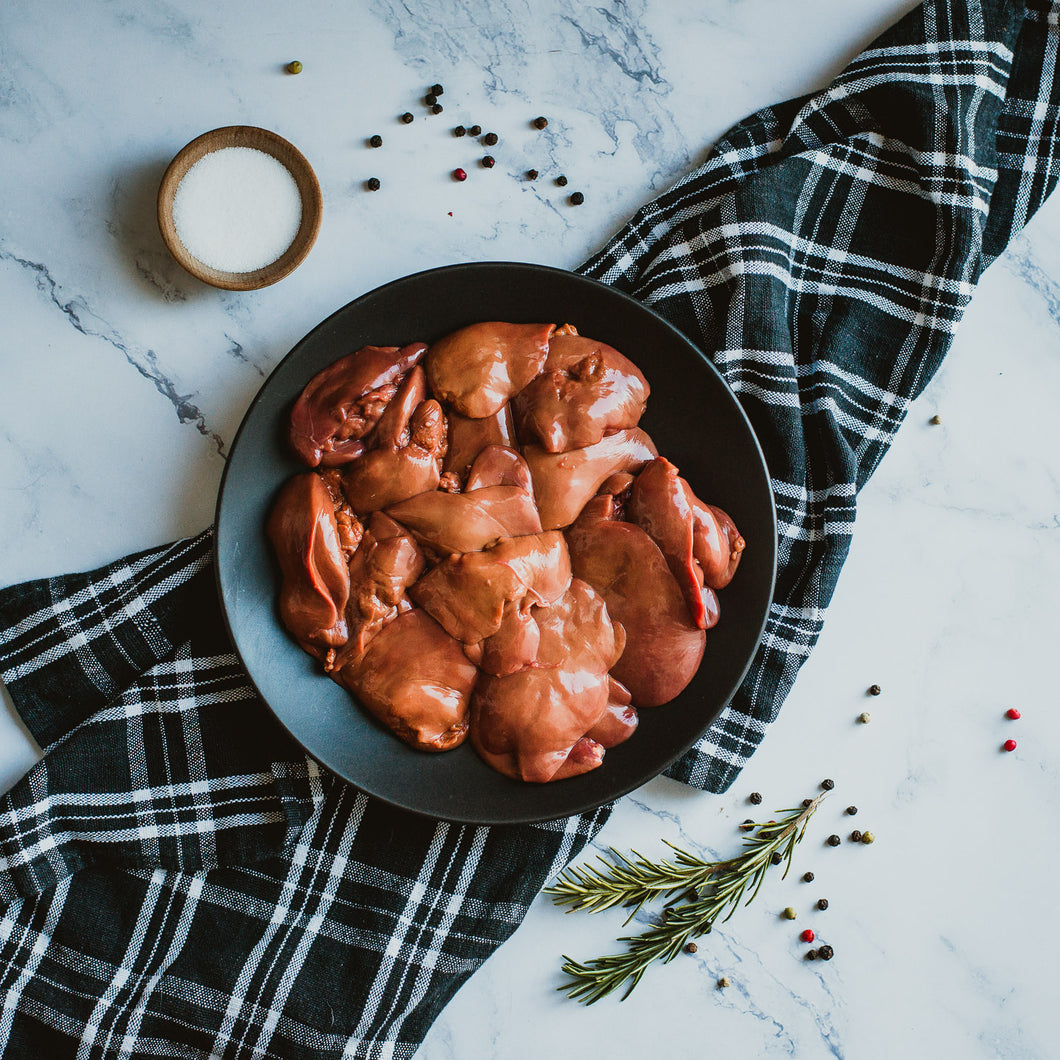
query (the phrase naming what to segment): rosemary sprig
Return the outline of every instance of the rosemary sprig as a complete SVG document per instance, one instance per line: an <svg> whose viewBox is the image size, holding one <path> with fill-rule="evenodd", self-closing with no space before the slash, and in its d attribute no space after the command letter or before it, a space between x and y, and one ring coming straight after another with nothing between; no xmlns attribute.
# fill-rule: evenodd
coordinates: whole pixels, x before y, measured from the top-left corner
<svg viewBox="0 0 1060 1060"><path fill-rule="evenodd" d="M783 876L787 875L795 848L824 795L822 793L805 806L781 811L776 821L756 824L743 842L744 850L734 858L710 863L667 842L675 854L674 859L653 862L634 851L632 857L611 849L612 860L600 856L604 869L592 865L565 869L555 884L546 890L556 904L594 913L615 906L631 907L627 924L648 901L681 893L668 904L658 924L641 934L618 939L629 944L625 952L578 962L565 955L562 970L571 980L559 987L573 999L590 1005L626 984L623 1000L632 992L649 966L657 960L667 963L675 958L690 940L709 932L719 916L728 921L750 888L749 904L758 893L777 853L785 866ZM691 891L696 896L682 903L681 898Z"/></svg>

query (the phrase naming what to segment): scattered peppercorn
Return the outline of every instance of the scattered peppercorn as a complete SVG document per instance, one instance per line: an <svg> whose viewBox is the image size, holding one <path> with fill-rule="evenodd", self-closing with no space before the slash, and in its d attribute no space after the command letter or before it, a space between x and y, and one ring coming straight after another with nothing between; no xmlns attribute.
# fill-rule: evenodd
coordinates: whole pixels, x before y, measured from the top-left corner
<svg viewBox="0 0 1060 1060"><path fill-rule="evenodd" d="M561 175L556 178L555 182L557 186L564 187L567 185L568 181L567 177L565 175Z"/></svg>
<svg viewBox="0 0 1060 1060"><path fill-rule="evenodd" d="M467 172L462 168L458 168L453 171L452 175L454 179L461 182L467 180Z"/></svg>
<svg viewBox="0 0 1060 1060"><path fill-rule="evenodd" d="M836 834L831 834L826 841L827 844L834 847L840 845L842 839Z"/></svg>
<svg viewBox="0 0 1060 1060"><path fill-rule="evenodd" d="M861 842L864 844L871 844L876 840L873 832L869 831L865 831L861 837Z"/></svg>
<svg viewBox="0 0 1060 1060"><path fill-rule="evenodd" d="M548 124L548 119L543 116L539 116L533 120L532 124L536 129L542 130L546 128Z"/></svg>
<svg viewBox="0 0 1060 1060"><path fill-rule="evenodd" d="M807 960L816 960L818 957L818 951L815 949L811 949L806 952L805 956Z"/></svg>
<svg viewBox="0 0 1060 1060"><path fill-rule="evenodd" d="M490 155L485 155L481 160L481 165L486 168L493 168L495 165L495 158Z"/></svg>
<svg viewBox="0 0 1060 1060"><path fill-rule="evenodd" d="M727 976L723 976L718 979L717 984L719 988L723 989L728 987L732 984L730 980Z"/></svg>
<svg viewBox="0 0 1060 1060"><path fill-rule="evenodd" d="M862 833L859 829L854 829L850 834L850 840L854 842L860 842L862 839Z"/></svg>
<svg viewBox="0 0 1060 1060"><path fill-rule="evenodd" d="M526 172L526 178L531 181L534 181L538 179L539 173L536 169L531 169Z"/></svg>
<svg viewBox="0 0 1060 1060"><path fill-rule="evenodd" d="M444 87L440 84L433 84L430 89L430 93L436 96L444 95Z"/></svg>
<svg viewBox="0 0 1060 1060"><path fill-rule="evenodd" d="M1006 717L1013 720L1017 720L1021 718L1021 712L1015 708L1011 708L1004 713Z"/></svg>
<svg viewBox="0 0 1060 1060"><path fill-rule="evenodd" d="M852 816L857 814L858 810L856 806L852 805L846 808L846 814Z"/></svg>
<svg viewBox="0 0 1060 1060"><path fill-rule="evenodd" d="M383 142L382 137L377 134L370 137L368 143L373 148L378 148L382 146Z"/></svg>
<svg viewBox="0 0 1060 1060"><path fill-rule="evenodd" d="M453 132L456 137L461 137L465 136L467 132L466 128L462 125L459 125L454 128Z"/></svg>
<svg viewBox="0 0 1060 1060"><path fill-rule="evenodd" d="M771 862L773 865L777 865L781 863L783 859L782 854L778 851L774 851L771 857Z"/></svg>
<svg viewBox="0 0 1060 1060"><path fill-rule="evenodd" d="M810 798L806 798L802 800L802 807L807 808L812 804L813 800Z"/></svg>
<svg viewBox="0 0 1060 1060"><path fill-rule="evenodd" d="M862 724L867 724L871 721L871 717L870 713L866 712L861 712L857 717L857 721Z"/></svg>
<svg viewBox="0 0 1060 1060"><path fill-rule="evenodd" d="M825 898L822 898L817 901L816 905L817 909L823 911L828 909L829 905L829 901Z"/></svg>
<svg viewBox="0 0 1060 1060"><path fill-rule="evenodd" d="M482 130L480 125L475 124L468 128L467 132L469 136L476 137L481 134Z"/></svg>
<svg viewBox="0 0 1060 1060"><path fill-rule="evenodd" d="M499 138L496 133L490 132L485 135L482 141L485 146L494 146L499 142Z"/></svg>
<svg viewBox="0 0 1060 1060"><path fill-rule="evenodd" d="M379 190L381 186L380 179L373 177L368 179L365 183L366 189L373 191Z"/></svg>
<svg viewBox="0 0 1060 1060"><path fill-rule="evenodd" d="M687 953L693 954L698 951L698 945L694 942L689 942L685 948Z"/></svg>
<svg viewBox="0 0 1060 1060"><path fill-rule="evenodd" d="M933 425L941 425L942 421L941 417L937 414L933 415L929 422Z"/></svg>
<svg viewBox="0 0 1060 1060"><path fill-rule="evenodd" d="M783 918L790 920L796 919L797 913L795 909L789 906L782 911Z"/></svg>
<svg viewBox="0 0 1060 1060"><path fill-rule="evenodd" d="M811 928L807 928L799 936L802 942L813 942L815 939L815 933Z"/></svg>
<svg viewBox="0 0 1060 1060"><path fill-rule="evenodd" d="M413 122L415 116L410 112L404 112L400 117L401 122L405 124L409 124Z"/></svg>
<svg viewBox="0 0 1060 1060"><path fill-rule="evenodd" d="M288 63L286 67L287 72L290 74L296 75L301 73L303 69L303 65L301 61L295 60Z"/></svg>
<svg viewBox="0 0 1060 1060"><path fill-rule="evenodd" d="M818 954L821 959L826 961L831 960L834 955L834 949L829 945L824 945L818 949Z"/></svg>
<svg viewBox="0 0 1060 1060"><path fill-rule="evenodd" d="M802 879L803 881L808 883L813 881L816 877L812 871L808 871L803 874Z"/></svg>
<svg viewBox="0 0 1060 1060"><path fill-rule="evenodd" d="M444 109L440 103L435 103L430 109L432 114L437 115L442 113Z"/></svg>
<svg viewBox="0 0 1060 1060"><path fill-rule="evenodd" d="M1004 742L1002 746L1002 750L1009 752L1014 751L1017 747L1017 743L1014 739L1009 739Z"/></svg>
<svg viewBox="0 0 1060 1060"><path fill-rule="evenodd" d="M835 786L835 781L829 778L827 778L821 782L821 788L825 790L832 790Z"/></svg>
<svg viewBox="0 0 1060 1060"><path fill-rule="evenodd" d="M873 696L877 696L881 694L882 690L881 686L877 684L872 684L868 690L868 694Z"/></svg>
<svg viewBox="0 0 1060 1060"><path fill-rule="evenodd" d="M754 829L755 823L750 819L746 819L740 826L741 831L750 831Z"/></svg>
<svg viewBox="0 0 1060 1060"><path fill-rule="evenodd" d="M763 800L763 796L758 791L751 793L748 798L749 802L755 805L761 804Z"/></svg>
<svg viewBox="0 0 1060 1060"><path fill-rule="evenodd" d="M580 192L573 192L570 197L570 203L576 206L584 203L584 195Z"/></svg>
<svg viewBox="0 0 1060 1060"><path fill-rule="evenodd" d="M432 93L428 93L424 98L424 102L428 107L432 107L434 105L438 102L437 96Z"/></svg>

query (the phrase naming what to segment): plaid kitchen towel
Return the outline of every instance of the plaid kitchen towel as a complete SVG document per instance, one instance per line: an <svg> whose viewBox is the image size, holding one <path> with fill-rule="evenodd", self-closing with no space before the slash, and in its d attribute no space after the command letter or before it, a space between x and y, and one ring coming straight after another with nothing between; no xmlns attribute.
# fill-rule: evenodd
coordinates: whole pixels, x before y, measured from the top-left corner
<svg viewBox="0 0 1060 1060"><path fill-rule="evenodd" d="M599 830L609 810L542 825L486 828L430 822L377 804L300 754L255 698L221 630L210 570L208 533L94 571L17 586L0 592L0 675L46 756L0 803L0 1055L13 1058L206 1057L252 1058L409 1057L458 985L515 929L539 888ZM908 406L939 366L981 271L1026 223L1056 183L1059 161L1058 4L930 0L882 36L825 91L759 112L731 130L697 171L640 213L584 270L643 299L698 341L728 379L754 423L768 459L778 503L780 552L776 602L749 677L717 725L671 774L705 790L724 791L757 745L816 639L849 542L857 492L882 457Z"/></svg>

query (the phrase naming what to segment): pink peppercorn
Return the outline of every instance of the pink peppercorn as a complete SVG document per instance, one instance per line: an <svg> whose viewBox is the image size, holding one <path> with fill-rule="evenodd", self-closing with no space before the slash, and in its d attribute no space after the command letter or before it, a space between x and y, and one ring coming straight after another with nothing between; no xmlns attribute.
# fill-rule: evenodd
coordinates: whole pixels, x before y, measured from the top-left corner
<svg viewBox="0 0 1060 1060"><path fill-rule="evenodd" d="M815 938L815 932L811 929L807 928L799 935L802 942L813 942Z"/></svg>
<svg viewBox="0 0 1060 1060"><path fill-rule="evenodd" d="M467 180L467 175L466 171L462 168L458 168L453 171L453 175L454 179L461 182Z"/></svg>
<svg viewBox="0 0 1060 1060"><path fill-rule="evenodd" d="M1005 715L1008 719L1017 720L1021 718L1021 712L1015 708L1011 708L1006 711Z"/></svg>
<svg viewBox="0 0 1060 1060"><path fill-rule="evenodd" d="M1017 747L1017 743L1014 739L1009 739L1004 742L1002 749L1008 752L1014 751Z"/></svg>

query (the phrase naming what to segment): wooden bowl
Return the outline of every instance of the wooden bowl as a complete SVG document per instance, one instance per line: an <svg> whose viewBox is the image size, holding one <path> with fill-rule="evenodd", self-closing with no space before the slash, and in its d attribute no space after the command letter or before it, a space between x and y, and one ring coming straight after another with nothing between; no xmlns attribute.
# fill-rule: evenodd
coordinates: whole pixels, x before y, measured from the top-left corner
<svg viewBox="0 0 1060 1060"><path fill-rule="evenodd" d="M263 288L279 281L298 267L308 254L318 235L322 213L322 196L315 173L306 158L289 141L266 129L247 126L229 126L206 132L190 142L175 156L164 174L157 197L157 219L164 242L175 259L187 272L209 285L228 290L245 291ZM272 156L285 166L295 180L301 199L302 210L300 226L292 243L281 256L263 267L249 272L228 272L209 267L189 253L179 239L173 219L173 201L179 183L191 167L209 153L229 147L245 147L259 150Z"/></svg>

